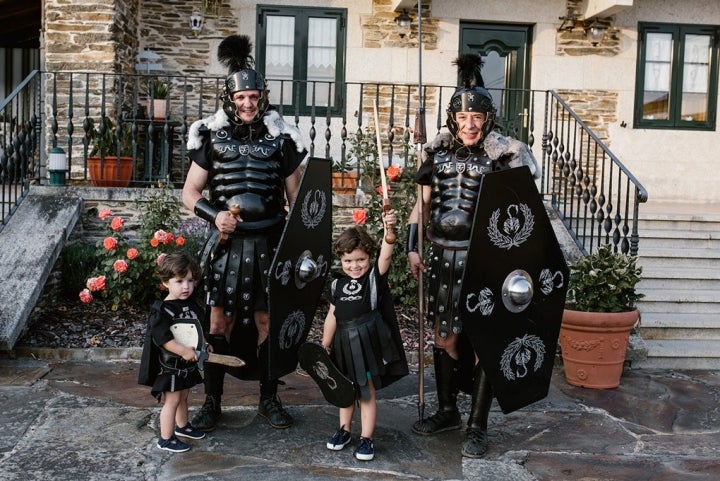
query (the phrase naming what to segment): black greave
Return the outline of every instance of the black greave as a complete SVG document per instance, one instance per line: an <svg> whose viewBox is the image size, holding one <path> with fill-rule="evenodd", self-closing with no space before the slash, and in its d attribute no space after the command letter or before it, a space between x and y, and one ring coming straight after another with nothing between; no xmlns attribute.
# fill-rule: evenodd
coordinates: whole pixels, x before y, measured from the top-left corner
<svg viewBox="0 0 720 481"><path fill-rule="evenodd" d="M225 366L213 363L206 363L204 367L204 377L205 395L212 396L219 400L223 393L223 388L225 372ZM218 334L209 334L209 342L213 348L213 352L217 354L229 354L229 344L224 335Z"/></svg>
<svg viewBox="0 0 720 481"><path fill-rule="evenodd" d="M434 358L437 392L439 411L452 412L457 410L457 397L459 389L459 361L454 359L443 349L436 348L433 350Z"/></svg>
<svg viewBox="0 0 720 481"><path fill-rule="evenodd" d="M493 397L492 390L488 377L481 366L478 362L474 370L474 379L471 410L468 421L468 428L480 429L482 431L487 431L488 419Z"/></svg>

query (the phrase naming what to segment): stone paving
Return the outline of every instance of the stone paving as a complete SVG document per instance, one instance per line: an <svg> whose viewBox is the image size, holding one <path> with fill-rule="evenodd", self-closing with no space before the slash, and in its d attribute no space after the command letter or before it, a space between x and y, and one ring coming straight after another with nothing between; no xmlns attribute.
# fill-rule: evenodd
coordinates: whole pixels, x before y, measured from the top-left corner
<svg viewBox="0 0 720 481"><path fill-rule="evenodd" d="M360 430L357 413L353 429L354 440L343 452L326 450L325 439L336 429L337 410L325 402L311 378L299 372L286 376L279 395L297 423L287 430L274 430L256 415L258 383L227 378L223 417L218 428L203 440L191 441L192 451L175 455L155 448L159 408L145 387L136 384L136 361L1 359L0 364L0 471L2 480L279 480L370 480L607 481L659 481L692 480L717 481L720 477L720 373L713 371L626 371L618 388L610 390L583 389L566 384L561 366L556 368L548 398L506 416L494 405L490 421L490 451L484 459L473 460L460 457L464 431L452 431L429 437L412 435L409 427L418 417L417 373L379 392L375 459L369 462L357 461L352 454ZM425 383L426 415L435 411L433 369L427 368ZM200 407L203 397L200 386L191 392L191 411ZM469 407L469 396L461 396L460 407L466 417Z"/></svg>

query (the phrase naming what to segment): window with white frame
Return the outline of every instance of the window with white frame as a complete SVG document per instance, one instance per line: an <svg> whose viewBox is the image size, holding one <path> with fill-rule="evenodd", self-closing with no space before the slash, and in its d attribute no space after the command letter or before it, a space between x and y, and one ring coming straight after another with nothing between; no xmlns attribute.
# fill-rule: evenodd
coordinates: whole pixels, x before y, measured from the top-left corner
<svg viewBox="0 0 720 481"><path fill-rule="evenodd" d="M718 77L718 26L640 23L638 29L638 57L635 105L635 128L647 128L715 130Z"/></svg>
<svg viewBox="0 0 720 481"><path fill-rule="evenodd" d="M309 112L311 106L316 106L316 114L323 115L327 106L334 113L339 113L343 91L344 77L346 22L347 10L334 8L289 7L258 5L257 54L257 66L264 74L268 82L270 103L287 109L298 107L301 114Z"/></svg>

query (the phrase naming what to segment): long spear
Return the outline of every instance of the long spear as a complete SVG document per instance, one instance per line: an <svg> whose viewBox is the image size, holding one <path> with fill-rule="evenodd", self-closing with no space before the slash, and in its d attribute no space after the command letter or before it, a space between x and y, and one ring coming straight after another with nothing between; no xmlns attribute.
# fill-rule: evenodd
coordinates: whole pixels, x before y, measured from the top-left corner
<svg viewBox="0 0 720 481"><path fill-rule="evenodd" d="M416 168L419 168L422 160L422 145L427 142L426 133L424 101L422 85L422 2L418 0L418 51L419 59L418 94L419 106L416 113L413 137L417 152L416 161ZM418 277L418 333L419 337L418 348L419 363L418 368L418 414L420 420L424 419L425 400L424 387L424 364L425 360L424 331L425 318L423 273L421 271ZM422 260L423 252L424 223L423 208L423 186L418 183L417 190L416 209L418 213L418 251Z"/></svg>
<svg viewBox="0 0 720 481"><path fill-rule="evenodd" d="M386 212L391 209L390 201L388 193L387 184L383 160L382 159L382 148L379 124L379 120L377 104L377 98L373 104L374 110L374 116L376 131L376 138L378 154L378 158L381 180L381 185L383 200L383 211ZM388 225L385 240L388 244L394 244L398 240L394 230L394 226Z"/></svg>

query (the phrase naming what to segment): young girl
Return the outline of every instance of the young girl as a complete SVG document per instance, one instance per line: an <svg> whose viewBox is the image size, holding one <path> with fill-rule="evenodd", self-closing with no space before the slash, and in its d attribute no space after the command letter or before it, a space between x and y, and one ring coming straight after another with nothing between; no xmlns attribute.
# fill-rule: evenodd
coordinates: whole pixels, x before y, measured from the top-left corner
<svg viewBox="0 0 720 481"><path fill-rule="evenodd" d="M158 277L169 292L164 300L154 303L148 319L148 327L141 365L140 383L152 386L151 394L160 402L164 397L164 403L160 413L160 436L157 443L158 448L172 452L186 452L191 447L177 438L178 436L193 439L201 439L205 437L205 433L194 428L188 421L188 397L190 388L203 382L198 369L196 347L184 345L175 340L170 327L178 322L199 324L204 312L192 297L200 271L194 259L188 253L173 253L164 257L160 262L158 268ZM149 376L143 380L142 373L146 372Z"/></svg>
<svg viewBox="0 0 720 481"><path fill-rule="evenodd" d="M360 407L361 435L359 444L354 454L357 459L366 461L374 459L374 446L373 437L376 420L376 390L386 386L408 373L408 367L397 323L394 307L387 282L387 275L394 247L383 239L378 257L374 265L371 261L377 250L377 245L362 227L350 227L342 232L334 244L333 251L340 260L344 275L331 283L331 303L324 325L322 343L340 370L356 384L356 400ZM356 405L339 409L339 430L326 442L329 450L342 450L351 440L351 425ZM396 222L395 212L390 210L383 214L384 231Z"/></svg>

